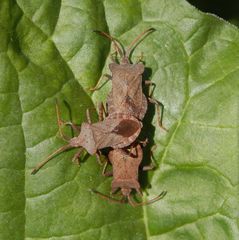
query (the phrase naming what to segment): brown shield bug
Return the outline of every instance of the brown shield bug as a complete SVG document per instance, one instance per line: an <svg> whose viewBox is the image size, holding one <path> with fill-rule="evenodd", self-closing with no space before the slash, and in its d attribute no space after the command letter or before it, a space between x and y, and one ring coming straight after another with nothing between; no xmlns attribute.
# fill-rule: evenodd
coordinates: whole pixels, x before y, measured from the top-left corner
<svg viewBox="0 0 239 240"><path fill-rule="evenodd" d="M166 191L164 191L154 198L148 201L144 202L135 202L132 198L131 193L134 189L141 197L142 194L138 180L138 170L143 158L143 152L140 144L138 142L136 145L132 145L130 152L127 152L127 149L114 149L110 151L108 156L109 160L112 165L113 173L105 173L106 176L113 175L113 179L111 187L112 187L112 193L115 193L119 188L123 198L120 200L110 197L99 192L95 190L92 190L93 192L106 199L113 202L124 203L126 198L130 204L130 205L135 206L139 206L152 203L160 199L166 195Z"/></svg>
<svg viewBox="0 0 239 240"><path fill-rule="evenodd" d="M133 65L130 61L130 56L135 47L141 41L143 37L156 30L153 28L149 28L143 32L132 41L126 51L119 42L114 38L108 34L104 32L98 31L94 31L99 34L111 40L116 51L120 58L119 64L114 58L113 63L109 64L109 68L113 76L107 75L107 78L112 80L112 89L108 96L107 101L107 109L109 115L113 113L118 112L130 114L141 120L143 119L147 110L147 99L143 92L142 87L142 75L145 69L144 65L138 62ZM156 108L158 116L158 123L160 127L166 130L162 125L160 117L160 107L164 106L160 102L155 99L148 97L150 103L156 104L157 108ZM147 80L143 82L146 84L153 84L151 81ZM96 90L100 88L95 87L90 90Z"/></svg>
<svg viewBox="0 0 239 240"><path fill-rule="evenodd" d="M145 31L138 36L130 45L126 51L121 46L118 41L108 34L104 32L98 31L94 31L110 39L113 43L116 50L120 57L120 63L118 64L116 60L112 60L115 61L109 65L110 71L112 72L112 76L107 77L112 80L112 89L107 99L108 111L109 115L115 112L127 113L132 115L139 119L143 119L144 116L147 110L147 99L143 93L142 86L142 75L144 71L144 65L141 63L131 64L129 58L134 46L136 45L143 36L155 30L151 28Z"/></svg>
<svg viewBox="0 0 239 240"><path fill-rule="evenodd" d="M88 153L92 155L96 154L96 155L99 160L99 150L107 147L118 148L122 148L127 146L134 142L138 136L140 132L142 127L142 123L134 117L126 114L118 113L112 114L110 115L102 121L94 123L92 124L89 116L89 112L87 112L88 123L82 123L80 130L75 124L68 122L63 122L60 118L60 114L59 109L57 104L56 106L58 124L61 136L64 140L68 142L67 144L58 149L50 155L43 161L37 165L35 169L31 172L34 174L57 154L71 148L79 148L79 150L72 159L74 160L78 159L83 149L85 149ZM67 138L62 132L60 127L65 124L65 125L70 124L79 134L77 137Z"/></svg>

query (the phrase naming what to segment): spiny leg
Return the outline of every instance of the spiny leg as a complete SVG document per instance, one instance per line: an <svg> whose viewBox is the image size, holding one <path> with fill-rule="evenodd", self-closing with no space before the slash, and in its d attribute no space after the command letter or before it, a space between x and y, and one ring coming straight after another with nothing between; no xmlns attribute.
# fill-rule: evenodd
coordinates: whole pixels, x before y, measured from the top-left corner
<svg viewBox="0 0 239 240"><path fill-rule="evenodd" d="M163 104L152 97L153 93L155 89L156 85L155 83L149 80L145 80L147 81L144 81L146 85L154 86L153 87L151 91L149 87L149 95L148 99L150 103L152 103L156 105L157 117L158 125L163 129L166 131L169 131L162 125L162 121L164 107ZM161 111L160 109L161 106ZM161 112L162 114L160 114Z"/></svg>
<svg viewBox="0 0 239 240"><path fill-rule="evenodd" d="M146 80L144 81L145 85L153 86L152 91L150 87L149 88L149 97L152 97L153 95L153 93L156 87L156 84L150 80Z"/></svg>
<svg viewBox="0 0 239 240"><path fill-rule="evenodd" d="M162 103L161 103L155 99L150 97L148 97L149 102L155 104L157 113L157 119L159 127L161 127L163 130L168 131L162 124L162 120L164 107ZM160 108L161 106L161 110Z"/></svg>

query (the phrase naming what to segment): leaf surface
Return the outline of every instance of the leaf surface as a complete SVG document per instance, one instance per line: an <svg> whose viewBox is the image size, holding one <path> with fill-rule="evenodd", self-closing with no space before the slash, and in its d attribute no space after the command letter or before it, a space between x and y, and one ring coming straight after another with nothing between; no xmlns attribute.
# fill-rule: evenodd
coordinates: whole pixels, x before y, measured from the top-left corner
<svg viewBox="0 0 239 240"><path fill-rule="evenodd" d="M5 0L0 2L0 152L0 239L33 240L51 239L56 240L127 239L131 240L214 239L236 239L239 234L238 183L239 179L238 152L239 86L239 34L238 29L214 16L201 13L183 0L116 1L78 0L61 1L57 0L16 0ZM111 86L109 81L98 91L91 93L88 89L96 85L101 75L109 72L110 54L112 50L109 41L91 31L97 29L109 32L118 38L126 47L139 33L150 27L154 27L156 31L143 40L136 48L132 57L133 62L143 52L146 70L143 78L152 80L156 85L153 96L164 105L163 123L169 132L164 131L158 127L154 106L150 107L144 122L145 126L144 135L148 137L151 145L156 145L153 153L157 168L148 174L141 173L140 181L145 191L144 198L150 199L166 189L168 193L163 199L149 206L134 208L127 205L118 205L102 200L88 190L92 188L109 194L111 178L101 176L102 167L98 165L94 157L85 157L80 167L72 164L70 160L75 151L68 151L57 156L34 176L30 175L32 168L57 148L65 144L59 137L55 111L55 99L59 99L62 113L64 119L80 123L86 120L85 112L88 107L95 122L98 118L95 109L97 102L105 100ZM144 162L150 162L146 155Z"/></svg>

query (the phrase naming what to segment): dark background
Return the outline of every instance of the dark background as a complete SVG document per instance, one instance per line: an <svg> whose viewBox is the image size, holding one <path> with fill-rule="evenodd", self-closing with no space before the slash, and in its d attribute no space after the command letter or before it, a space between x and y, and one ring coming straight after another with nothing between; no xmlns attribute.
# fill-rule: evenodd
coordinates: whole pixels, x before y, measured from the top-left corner
<svg viewBox="0 0 239 240"><path fill-rule="evenodd" d="M215 14L220 17L226 20L239 27L239 0L188 0L189 3L193 5L201 11Z"/></svg>

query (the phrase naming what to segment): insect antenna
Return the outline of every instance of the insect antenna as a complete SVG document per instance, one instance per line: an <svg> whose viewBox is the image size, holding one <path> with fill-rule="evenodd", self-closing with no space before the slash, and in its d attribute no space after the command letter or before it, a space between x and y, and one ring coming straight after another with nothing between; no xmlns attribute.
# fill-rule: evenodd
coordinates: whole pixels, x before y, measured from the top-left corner
<svg viewBox="0 0 239 240"><path fill-rule="evenodd" d="M136 202L132 199L131 195L128 195L127 197L129 204L133 207L134 207L138 206Z"/></svg>
<svg viewBox="0 0 239 240"><path fill-rule="evenodd" d="M114 47L116 51L122 59L123 55L124 57L124 49L120 49L122 48L119 42L117 41L119 40L117 40L108 34L102 31L96 30L93 31L109 39L113 42L114 46Z"/></svg>
<svg viewBox="0 0 239 240"><path fill-rule="evenodd" d="M126 51L125 57L126 56L128 58L132 51L135 46L135 44L137 45L142 37L145 35L146 35L156 30L154 28L150 28L146 30L136 37L131 43L128 47Z"/></svg>
<svg viewBox="0 0 239 240"><path fill-rule="evenodd" d="M127 203L123 200L124 199L119 200L111 197L102 193L98 191L93 189L89 189L90 191L96 194L102 198L111 202L123 204Z"/></svg>
<svg viewBox="0 0 239 240"><path fill-rule="evenodd" d="M128 200L131 206L132 205L134 207L139 206L148 205L153 203L163 198L167 193L167 191L164 191L159 194L159 195L154 198L150 200L141 202L139 203L134 201L131 196L128 196Z"/></svg>
<svg viewBox="0 0 239 240"><path fill-rule="evenodd" d="M71 148L73 147L69 144L65 145L61 147L48 156L46 159L41 162L35 167L31 173L33 175L37 173L40 169L41 168L48 162L56 155L70 148Z"/></svg>

